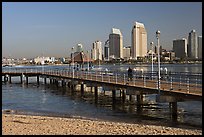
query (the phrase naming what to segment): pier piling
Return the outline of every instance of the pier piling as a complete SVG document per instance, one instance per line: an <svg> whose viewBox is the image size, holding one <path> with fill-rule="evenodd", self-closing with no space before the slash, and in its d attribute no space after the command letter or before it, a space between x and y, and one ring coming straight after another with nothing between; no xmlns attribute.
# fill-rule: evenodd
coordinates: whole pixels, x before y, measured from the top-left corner
<svg viewBox="0 0 204 137"><path fill-rule="evenodd" d="M112 98L113 104L116 100L116 90L112 90Z"/></svg>
<svg viewBox="0 0 204 137"><path fill-rule="evenodd" d="M81 96L84 96L84 85L85 84L81 83Z"/></svg>
<svg viewBox="0 0 204 137"><path fill-rule="evenodd" d="M172 118L172 119L177 120L177 102L169 102L169 106Z"/></svg>
<svg viewBox="0 0 204 137"><path fill-rule="evenodd" d="M98 87L96 85L94 88L95 100L96 105L98 101Z"/></svg>
<svg viewBox="0 0 204 137"><path fill-rule="evenodd" d="M11 83L11 75L9 75L9 83Z"/></svg>
<svg viewBox="0 0 204 137"><path fill-rule="evenodd" d="M126 95L125 94L125 90L123 88L122 93L122 102L125 103Z"/></svg>
<svg viewBox="0 0 204 137"><path fill-rule="evenodd" d="M44 79L44 83L46 84L47 83L46 80L46 76Z"/></svg>
<svg viewBox="0 0 204 137"><path fill-rule="evenodd" d="M26 84L28 84L28 76L26 76Z"/></svg>
<svg viewBox="0 0 204 137"><path fill-rule="evenodd" d="M21 74L20 79L21 85L23 82L23 76Z"/></svg>
<svg viewBox="0 0 204 137"><path fill-rule="evenodd" d="M39 86L39 75L37 75L37 83Z"/></svg>

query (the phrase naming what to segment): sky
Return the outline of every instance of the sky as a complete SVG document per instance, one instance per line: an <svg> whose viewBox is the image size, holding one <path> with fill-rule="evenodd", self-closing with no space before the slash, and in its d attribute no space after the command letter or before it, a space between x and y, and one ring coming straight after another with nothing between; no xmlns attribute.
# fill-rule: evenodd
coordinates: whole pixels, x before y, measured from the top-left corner
<svg viewBox="0 0 204 137"><path fill-rule="evenodd" d="M123 46L131 46L131 30L133 25L136 21L144 24L147 32L147 48L150 49L150 42L158 43L157 42L155 31L160 30L160 45L167 50L171 50L173 46L173 40L176 39L186 38L191 30L195 29L198 36L202 36L202 2L2 2L2 57L23 58L33 58L40 56L69 57L71 52L71 48L75 46L80 42L83 46L84 50L90 50L94 41L98 40L102 41L102 47L109 36L112 28L119 28L123 36Z"/></svg>

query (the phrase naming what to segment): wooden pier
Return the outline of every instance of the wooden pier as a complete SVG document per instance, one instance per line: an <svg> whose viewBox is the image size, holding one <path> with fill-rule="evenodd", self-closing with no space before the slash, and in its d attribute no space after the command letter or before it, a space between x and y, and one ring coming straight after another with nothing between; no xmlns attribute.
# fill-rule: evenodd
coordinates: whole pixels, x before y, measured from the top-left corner
<svg viewBox="0 0 204 137"><path fill-rule="evenodd" d="M170 109L174 118L177 118L177 102L179 102L191 100L202 101L202 84L194 83L189 83L189 81L186 83L180 81L178 82L172 81L172 77L170 81L165 80L161 80L160 91L158 93L158 79L147 77L145 75L142 77L135 75L131 81L125 74L121 75L122 74L109 75L100 72L82 71L74 71L76 72L65 70L60 71L58 70L48 70L44 71L32 70L33 71L27 70L17 70L14 72L5 72L7 71L2 72L2 75L4 82L12 83L12 77L20 77L20 83L23 83L23 78L26 78L25 83L29 85L29 77L36 77L38 86L40 83L40 78L44 79L44 83L47 84L47 79L49 79L49 83L57 86L61 85L62 86L67 86L73 90L77 85L81 85L81 96L85 95L84 94L84 86L94 88L95 101L98 102L98 87L104 87L112 91L112 99L114 104L116 97L116 90L120 90L120 96L124 103L126 99L126 95L128 95L130 100L132 100L132 96L135 96L137 99L137 105L140 106L143 101L143 95L148 94L157 94L156 99L157 102L169 102Z"/></svg>

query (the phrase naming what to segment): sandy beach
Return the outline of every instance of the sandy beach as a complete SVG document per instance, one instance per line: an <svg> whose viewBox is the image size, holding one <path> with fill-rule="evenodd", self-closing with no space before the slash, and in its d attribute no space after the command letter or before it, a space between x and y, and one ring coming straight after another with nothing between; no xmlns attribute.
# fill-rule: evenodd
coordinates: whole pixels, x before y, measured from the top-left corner
<svg viewBox="0 0 204 137"><path fill-rule="evenodd" d="M2 134L5 135L202 135L202 130L182 128L176 128L165 126L161 126L150 124L146 124L143 122L140 124L133 124L117 122L104 121L100 120L93 120L73 118L64 118L56 117L38 116L24 115L8 114L2 114Z"/></svg>

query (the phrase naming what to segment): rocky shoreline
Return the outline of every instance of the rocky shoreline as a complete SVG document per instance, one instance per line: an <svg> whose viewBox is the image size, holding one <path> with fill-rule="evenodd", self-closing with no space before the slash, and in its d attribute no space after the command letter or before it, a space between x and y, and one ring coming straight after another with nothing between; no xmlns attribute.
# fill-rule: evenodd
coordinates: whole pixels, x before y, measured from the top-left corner
<svg viewBox="0 0 204 137"><path fill-rule="evenodd" d="M2 134L5 135L202 135L202 130L198 129L179 128L164 126L157 125L144 122L142 122L139 124L133 124L121 122L115 122L99 120L93 120L73 118L63 118L57 117L39 116L23 115L9 114L4 114L3 112L2 117Z"/></svg>

